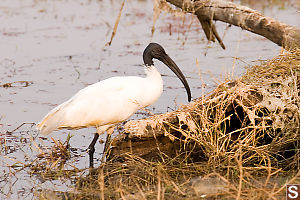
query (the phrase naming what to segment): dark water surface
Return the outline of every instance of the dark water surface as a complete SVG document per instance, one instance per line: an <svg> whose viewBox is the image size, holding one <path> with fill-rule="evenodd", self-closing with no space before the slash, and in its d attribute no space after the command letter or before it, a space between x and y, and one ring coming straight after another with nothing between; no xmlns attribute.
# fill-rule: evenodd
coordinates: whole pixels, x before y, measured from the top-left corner
<svg viewBox="0 0 300 200"><path fill-rule="evenodd" d="M266 39L235 27L229 27L225 24L217 22L217 28L225 42L226 50L221 49L217 43L208 44L196 18L190 15L176 17L163 11L155 25L155 34L151 37L151 29L153 22L153 1L131 0L126 1L116 35L111 46L104 46L109 41L122 1L54 0L50 1L28 0L0 0L0 7L0 84L11 83L13 87L4 88L0 86L0 137L1 141L0 172L0 198L16 199L33 198L31 188L45 188L63 191L69 189L70 181L48 181L42 182L36 177L31 176L24 170L14 174L10 174L11 168L7 167L18 162L26 163L33 160L37 153L30 140L31 136L36 137L38 132L29 124L23 126L10 134L6 131L12 131L23 123L34 123L39 121L46 113L57 105L68 99L79 90L88 85L112 76L125 75L132 75L143 76L144 72L142 65L142 52L149 42L157 42L161 44L185 74L191 87L193 99L211 91L224 80L237 78L245 72L247 66L259 64L260 60L270 59L280 53L281 48ZM181 83L171 71L158 62L154 62L162 74L165 86L163 96L153 105L148 108L154 113L159 113L170 111L187 102L187 96ZM77 150L73 155L77 155L75 165L80 168L88 167L88 160L85 151L95 132L93 128L74 131L63 130L54 132L51 137L65 141L68 132L75 135L70 142L71 146ZM268 15L288 24L300 27L300 21L299 4L295 1L288 1L283 6L250 4L255 8ZM34 141L42 146L53 146L50 140L42 140L37 137ZM146 114L142 112L133 116L133 118L143 118ZM98 153L102 150L98 144ZM246 1L236 1L242 3ZM27 82L28 86L24 87Z"/></svg>

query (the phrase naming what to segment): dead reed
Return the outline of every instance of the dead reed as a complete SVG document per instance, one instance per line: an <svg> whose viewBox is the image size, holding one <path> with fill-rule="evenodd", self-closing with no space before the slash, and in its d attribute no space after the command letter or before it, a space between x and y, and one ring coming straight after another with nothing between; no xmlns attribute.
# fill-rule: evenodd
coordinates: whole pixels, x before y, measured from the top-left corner
<svg viewBox="0 0 300 200"><path fill-rule="evenodd" d="M299 96L300 90L300 49L293 52L285 53L260 65L249 68L247 73L238 80L222 84L206 97L200 98L176 111L140 120L132 121L125 125L125 134L115 140L111 153L106 162L97 169L90 171L89 176L77 177L75 191L57 195L69 199L200 199L282 199L285 195L285 185L289 183L300 183L299 162L299 125L300 113L299 109L300 101Z"/></svg>
<svg viewBox="0 0 300 200"><path fill-rule="evenodd" d="M251 67L245 75L238 80L222 84L210 95L202 99L198 99L192 103L183 107L177 111L130 122L125 127L126 134L116 139L111 161L103 165L107 172L103 174L107 179L107 185L122 185L122 191L130 191L128 195L138 195L142 193L146 198L162 197L162 193L167 197L182 199L198 198L202 195L214 198L237 199L281 199L284 195L285 190L284 185L291 182L295 183L299 182L299 127L300 113L299 109L300 101L299 97L300 77L300 49L293 52L285 53L261 65ZM219 188L212 193L205 191L193 189L193 184L203 184L208 176L212 183L211 188ZM111 169L117 166L120 171L111 175ZM154 140L153 149L144 140ZM148 151L141 147L140 143L146 144ZM110 191L110 186L105 189ZM118 193L113 193L119 197Z"/></svg>

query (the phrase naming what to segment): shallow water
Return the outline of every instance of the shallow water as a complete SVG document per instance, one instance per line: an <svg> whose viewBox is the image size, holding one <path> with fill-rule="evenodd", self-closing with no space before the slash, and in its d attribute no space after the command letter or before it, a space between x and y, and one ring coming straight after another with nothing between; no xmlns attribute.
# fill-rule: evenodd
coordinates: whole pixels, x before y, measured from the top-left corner
<svg viewBox="0 0 300 200"><path fill-rule="evenodd" d="M1 73L0 84L11 83L18 81L28 81L28 86L24 88L24 83L15 83L10 87L6 88L0 87L0 132L1 146L0 171L3 175L0 180L0 199L32 198L31 188L57 188L61 191L66 190L71 183L63 183L59 181L46 181L42 183L36 176L30 176L24 169L13 175L9 173L11 168L6 167L19 161L25 163L35 158L37 151L31 144L30 137L34 137L36 143L44 147L51 147L54 143L49 139L42 139L37 137L37 133L32 125L26 124L14 131L19 126L23 123L36 123L50 110L70 97L83 87L112 76L123 75L144 75L142 57L142 53L146 45L150 42L157 42L161 44L185 74L191 87L193 98L197 98L213 90L217 84L225 80L238 77L245 72L246 67L280 54L281 48L266 39L235 27L229 27L225 24L217 22L217 28L224 41L227 50L222 49L217 43L208 44L196 18L190 15L175 17L163 12L155 24L155 31L152 38L151 29L153 22L153 2L144 0L132 1L126 1L116 35L111 46L104 46L110 39L112 30L121 5L120 1L55 0L51 1L21 0L1 0L0 5L0 15L2 19L0 25L0 69ZM165 86L163 96L148 109L155 114L173 110L182 104L187 103L187 96L181 83L170 70L166 68L159 62L154 62L162 74ZM83 168L88 167L88 158L85 151L95 132L93 128L74 131L63 130L54 132L51 136L57 139L66 140L67 133L75 134L69 144L74 148L73 155L76 167ZM283 6L254 6L267 16L273 17L288 24L300 27L300 19L299 6L296 1L290 1ZM131 118L141 118L145 116L145 112L140 112ZM97 144L97 153L101 152L100 144ZM13 131L10 135L7 131Z"/></svg>

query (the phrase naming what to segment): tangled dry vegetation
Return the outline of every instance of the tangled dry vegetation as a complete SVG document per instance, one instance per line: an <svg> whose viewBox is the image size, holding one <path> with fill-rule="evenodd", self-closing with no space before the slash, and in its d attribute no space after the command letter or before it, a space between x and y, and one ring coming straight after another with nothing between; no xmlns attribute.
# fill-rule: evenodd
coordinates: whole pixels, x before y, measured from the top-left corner
<svg viewBox="0 0 300 200"><path fill-rule="evenodd" d="M76 192L63 194L64 198L71 199L197 199L282 199L285 195L285 185L289 183L300 183L299 161L300 79L300 49L295 51L283 54L261 65L251 67L245 75L238 80L225 83L216 88L210 95L200 98L176 111L155 116L145 119L130 121L125 125L125 130L115 140L107 161L87 176L76 181ZM47 199L47 194L41 193L41 199Z"/></svg>

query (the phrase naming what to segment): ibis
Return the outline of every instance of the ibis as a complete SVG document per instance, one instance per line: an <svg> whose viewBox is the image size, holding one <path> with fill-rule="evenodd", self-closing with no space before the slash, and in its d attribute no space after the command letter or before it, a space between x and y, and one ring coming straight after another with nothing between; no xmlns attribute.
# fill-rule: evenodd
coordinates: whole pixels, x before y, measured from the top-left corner
<svg viewBox="0 0 300 200"><path fill-rule="evenodd" d="M68 100L53 109L37 124L37 128L43 136L50 134L52 131L65 128L70 129L74 129L90 127L96 127L97 132L89 146L90 166L93 165L94 146L98 139L98 137L106 131L109 137L113 132L115 125L126 120L137 111L142 108L149 106L156 102L161 95L163 90L163 81L161 75L154 66L153 59L156 59L162 62L173 71L183 84L186 90L189 102L191 99L191 92L187 81L180 69L170 57L166 53L162 46L156 43L150 43L145 49L143 53L143 59L145 67L146 77L130 76L120 76L112 77L85 87Z"/></svg>

